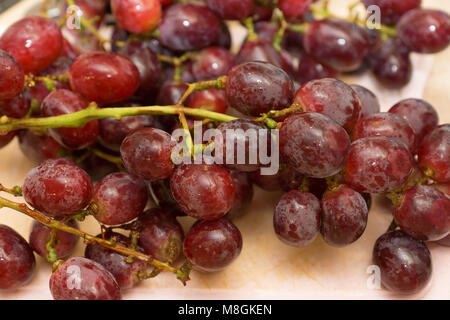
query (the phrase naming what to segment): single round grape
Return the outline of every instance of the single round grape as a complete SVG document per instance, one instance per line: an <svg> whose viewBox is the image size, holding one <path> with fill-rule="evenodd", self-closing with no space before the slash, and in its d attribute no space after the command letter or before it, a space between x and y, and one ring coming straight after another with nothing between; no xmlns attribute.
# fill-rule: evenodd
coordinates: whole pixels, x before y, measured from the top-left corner
<svg viewBox="0 0 450 320"><path fill-rule="evenodd" d="M25 92L23 92L11 99L0 100L0 113L9 117L14 118L21 118L25 117L28 113L30 109L30 102L29 95Z"/></svg>
<svg viewBox="0 0 450 320"><path fill-rule="evenodd" d="M278 8L283 12L284 16L288 19L301 19L308 10L310 6L313 1L311 0L279 0L277 4Z"/></svg>
<svg viewBox="0 0 450 320"><path fill-rule="evenodd" d="M219 35L221 27L219 19L212 10L205 6L194 3L177 3L164 10L161 21L159 25L159 39L163 45L173 50L182 51L197 50L208 46L214 43L217 39Z"/></svg>
<svg viewBox="0 0 450 320"><path fill-rule="evenodd" d="M220 76L227 75L229 71L234 65L234 57L232 53L228 50L224 48L220 47L210 47L203 50L196 55L195 55L193 63L193 72L195 77L197 81L212 80L217 78Z"/></svg>
<svg viewBox="0 0 450 320"><path fill-rule="evenodd" d="M234 66L228 74L226 89L227 100L230 106L247 115L257 116L271 110L279 110L288 107L292 102L294 91L293 83L286 72L268 63L262 62L249 62Z"/></svg>
<svg viewBox="0 0 450 320"><path fill-rule="evenodd" d="M280 191L282 190L280 181L279 176L280 178L281 171L279 171L275 174L271 175L262 175L260 170L255 170L257 171L250 172L248 173L253 183L255 184L262 189L266 191Z"/></svg>
<svg viewBox="0 0 450 320"><path fill-rule="evenodd" d="M344 129L336 123L327 117L318 113L309 112L291 115L284 120L279 132L280 152L281 156L288 164L301 173L309 177L322 178L337 174L344 166L349 152L350 144L350 140L348 135Z"/></svg>
<svg viewBox="0 0 450 320"><path fill-rule="evenodd" d="M354 84L351 85L352 88L356 93L359 98L361 106L361 116L364 117L368 116L375 113L379 113L380 111L380 104L378 99L374 93L368 89L360 85Z"/></svg>
<svg viewBox="0 0 450 320"><path fill-rule="evenodd" d="M356 122L360 119L362 107L357 94L350 86L339 80L328 78L313 80L305 84L296 92L294 101L299 103L303 107L304 111L315 112L323 114L335 121L350 133Z"/></svg>
<svg viewBox="0 0 450 320"><path fill-rule="evenodd" d="M162 130L154 128L144 128L133 132L124 139L120 148L120 151L124 166L129 173L146 180L153 181L168 178L172 173L174 169L174 165L171 160L171 153L176 143L170 134Z"/></svg>
<svg viewBox="0 0 450 320"><path fill-rule="evenodd" d="M226 95L224 91L220 89L212 88L210 89L202 90L193 92L189 97L187 103L187 107L192 108L198 108L220 113L226 113L228 106L226 99Z"/></svg>
<svg viewBox="0 0 450 320"><path fill-rule="evenodd" d="M322 212L321 217L321 233L325 241L329 244L336 247L340 247L348 245L358 240L366 228L368 216L368 207L366 201L362 195L346 185L341 185L335 189L325 192L322 198L321 203Z"/></svg>
<svg viewBox="0 0 450 320"><path fill-rule="evenodd" d="M129 98L135 93L139 86L140 81L139 72L135 65L126 57L110 52L94 52L81 55L75 61L69 71L70 78L70 82L72 89L80 94L90 101L94 101L103 105L115 103L123 101Z"/></svg>
<svg viewBox="0 0 450 320"><path fill-rule="evenodd" d="M139 274L141 273L145 274L147 270L147 262L137 259L133 259L133 262L130 263L126 261L127 257L115 251L103 247L96 243L91 243L86 246L84 256L89 259L101 265L113 275L119 286L123 290L132 288L140 282ZM113 240L118 244L122 246L129 247L131 243L130 239L121 234L113 232L108 232L104 235L107 240ZM98 235L97 237L102 237L102 235Z"/></svg>
<svg viewBox="0 0 450 320"><path fill-rule="evenodd" d="M161 5L159 0L111 0L111 8L117 23L121 25L123 28L132 33L139 34L143 34L152 31L157 25L161 17Z"/></svg>
<svg viewBox="0 0 450 320"><path fill-rule="evenodd" d="M357 122L353 130L352 135L353 140L357 140L362 138L374 136L384 136L398 139L404 143L412 154L416 151L416 137L413 129L408 122L408 121L394 114L385 112L372 114L361 119Z"/></svg>
<svg viewBox="0 0 450 320"><path fill-rule="evenodd" d="M234 171L230 171L230 175L232 179L235 191L235 200L231 209L228 213L226 217L229 219L234 219L243 215L245 211L244 211L250 204L253 198L254 191L253 188L253 184L248 174L244 172Z"/></svg>
<svg viewBox="0 0 450 320"><path fill-rule="evenodd" d="M432 268L431 255L426 245L422 242L417 240L398 230L385 233L377 239L373 252L373 262L380 268L381 274L381 281L384 287L395 293L402 294L413 294L418 292L426 286L431 277Z"/></svg>
<svg viewBox="0 0 450 320"><path fill-rule="evenodd" d="M283 242L288 245L296 247L303 247L312 243L315 239L319 232L320 222L320 202L313 194L302 192L295 190L291 190L282 196L275 209L273 219L274 231L278 238Z"/></svg>
<svg viewBox="0 0 450 320"><path fill-rule="evenodd" d="M412 169L413 163L412 157L406 146L401 142L392 138L381 136L376 136L359 139L353 142L350 149L350 153L345 168L345 182L359 192L374 193L383 193L391 191L401 186L407 179Z"/></svg>
<svg viewBox="0 0 450 320"><path fill-rule="evenodd" d="M24 72L20 64L8 53L0 49L0 100L11 99L17 96L22 90L24 86ZM0 107L0 112L3 112L4 107Z"/></svg>
<svg viewBox="0 0 450 320"><path fill-rule="evenodd" d="M53 217L61 217L70 216L77 213L88 205L91 199L93 187L90 179L86 172L67 159L60 158L46 160L36 167L29 171L24 181L22 189L25 200L35 209Z"/></svg>
<svg viewBox="0 0 450 320"><path fill-rule="evenodd" d="M407 12L413 9L421 7L421 0L400 0L402 1L394 0L362 0L363 4L368 8L371 6L378 6L380 12L380 16L382 24L391 25L395 25L402 16Z"/></svg>
<svg viewBox="0 0 450 320"><path fill-rule="evenodd" d="M50 278L49 285L52 296L56 300L121 300L120 288L114 276L105 268L100 264L92 260L82 257L74 257L67 260L54 271Z"/></svg>
<svg viewBox="0 0 450 320"><path fill-rule="evenodd" d="M416 138L417 143L419 144L427 134L433 130L438 125L439 121L439 117L435 109L430 104L423 100L419 99L414 99L405 99L399 102L389 109L389 112L398 115L407 120L415 132Z"/></svg>
<svg viewBox="0 0 450 320"><path fill-rule="evenodd" d="M42 224L37 221L34 221L32 227L31 233L29 238L29 242L32 249L39 255L44 258L46 258L48 252L46 247L52 228L46 226ZM77 244L79 238L75 235L62 231L57 231L56 236L56 244L54 247L55 252L57 256L57 259L64 259L70 256L73 252ZM72 227L78 229L78 225L75 220L71 220L67 224Z"/></svg>
<svg viewBox="0 0 450 320"><path fill-rule="evenodd" d="M271 64L286 71L284 67L283 59L280 53L273 47L272 43L266 40L262 39L244 43L241 48L237 55L235 60L236 64L241 64L249 62L254 62L258 61L262 62L266 62Z"/></svg>
<svg viewBox="0 0 450 320"><path fill-rule="evenodd" d="M207 6L219 15L222 19L227 20L241 20L249 16L253 12L254 4L255 0L229 0L225 1L221 0L205 0Z"/></svg>
<svg viewBox="0 0 450 320"><path fill-rule="evenodd" d="M20 20L13 24L4 32L0 38L0 49L4 50L11 54L17 61L22 66L23 70L26 74L30 73L37 74L48 67L59 57L62 47L63 40L61 32L56 23L50 19L38 16L29 16Z"/></svg>
<svg viewBox="0 0 450 320"><path fill-rule="evenodd" d="M62 145L70 149L83 149L92 144L96 141L99 131L98 119L89 122L81 128L58 128L50 129L49 132L52 137ZM84 100L74 92L64 89L61 89L54 91L46 97L42 103L41 107L43 115L47 117L69 114L86 109L88 105L85 100Z"/></svg>
<svg viewBox="0 0 450 320"><path fill-rule="evenodd" d="M450 15L445 12L439 10L423 9L416 9L408 12L401 18L396 27L397 28L398 36L405 45L412 51L422 53L435 53L444 50L450 43Z"/></svg>
<svg viewBox="0 0 450 320"><path fill-rule="evenodd" d="M184 237L184 233L180 224L172 214L160 208L154 208L144 212L139 218L140 226L141 224L140 233L139 244L145 251L149 255L160 261L168 261L173 262L179 257L182 252L182 248Z"/></svg>
<svg viewBox="0 0 450 320"><path fill-rule="evenodd" d="M370 43L367 33L361 28L353 23L342 20L334 19L325 19L313 22L309 27L304 37L303 45L307 54L309 54L320 62L331 67L336 70L345 72L348 71L353 71L357 69L362 65L365 58L368 54L370 49Z"/></svg>
<svg viewBox="0 0 450 320"><path fill-rule="evenodd" d="M418 158L420 166L425 170L424 173L435 181L445 183L450 182L450 124L445 124L439 126L432 131L423 139L418 151Z"/></svg>
<svg viewBox="0 0 450 320"><path fill-rule="evenodd" d="M235 191L232 179L227 170L215 164L208 165L206 164L183 164L175 168L170 180L170 185L173 196L183 211L188 215L197 219L208 220L218 219L226 214L232 208L235 198Z"/></svg>
<svg viewBox="0 0 450 320"><path fill-rule="evenodd" d="M30 160L36 163L40 163L48 159L58 158L65 150L58 142L51 137L47 135L37 135L32 132L28 130L21 130L18 135L19 139L19 146L23 154Z"/></svg>
<svg viewBox="0 0 450 320"><path fill-rule="evenodd" d="M99 222L109 225L118 225L126 223L136 218L143 212L148 200L147 188L144 181L129 174L122 172L115 172L105 177L96 184L94 190L92 198L92 202L96 204L97 210L94 216Z"/></svg>
<svg viewBox="0 0 450 320"><path fill-rule="evenodd" d="M431 186L423 185L418 185L406 190L401 197L401 201L394 213L396 221L402 231L417 239L433 241L441 239L450 234L450 198L440 191Z"/></svg>
<svg viewBox="0 0 450 320"><path fill-rule="evenodd" d="M16 135L16 132L14 131L12 131L4 135L0 135L0 148L2 148L9 144L13 139Z"/></svg>
<svg viewBox="0 0 450 320"><path fill-rule="evenodd" d="M296 76L296 80L303 84L313 80L325 78L337 78L338 72L332 68L325 65L319 62L310 56L306 54L302 54L300 58L299 64L295 76Z"/></svg>
<svg viewBox="0 0 450 320"><path fill-rule="evenodd" d="M35 271L35 258L32 250L24 238L11 228L5 225L0 225L0 290L9 289L11 290L20 288L29 282Z"/></svg>
<svg viewBox="0 0 450 320"><path fill-rule="evenodd" d="M183 250L186 257L196 270L204 272L216 272L224 269L232 263L239 255L242 249L242 237L238 228L231 222L225 219L210 221L203 221L193 226L186 235L183 246Z"/></svg>

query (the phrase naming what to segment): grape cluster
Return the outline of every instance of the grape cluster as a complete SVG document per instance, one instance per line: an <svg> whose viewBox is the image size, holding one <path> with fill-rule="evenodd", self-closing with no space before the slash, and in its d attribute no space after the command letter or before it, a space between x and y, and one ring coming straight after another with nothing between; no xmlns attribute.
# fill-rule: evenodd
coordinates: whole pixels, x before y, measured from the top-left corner
<svg viewBox="0 0 450 320"><path fill-rule="evenodd" d="M382 284L389 290L403 294L417 293L428 284L432 271L431 256L424 240L450 245L450 124L441 124L433 106L420 99L404 99L382 113L377 97L367 88L335 79L339 74L370 69L385 87L398 87L407 84L411 77L410 52L433 53L443 50L450 44L450 16L445 12L421 8L421 0L362 0L364 6L379 5L383 24L372 30L356 19L338 19L325 9L318 13L312 0L207 0L203 1L141 0L68 0L61 6L77 5L82 12L80 31L67 27L65 13L56 19L30 15L16 22L0 36L0 147L6 146L16 135L23 154L38 165L26 174L22 188L7 189L0 184L0 191L23 196L27 205L0 198L0 208L9 207L36 218L28 242L10 228L0 224L0 289L16 289L26 284L36 270L33 251L54 264L49 286L54 299L121 299L122 292L166 269L186 282L190 269L213 273L229 266L240 254L243 244L242 234L233 222L251 205L255 185L267 191L284 191L273 214L274 234L285 244L296 247L308 246L320 235L329 246L340 247L356 242L365 232L372 200L370 194L381 194L392 200L394 207L392 227L374 243L373 262L380 267ZM217 128L225 139L208 137L205 145L188 145L187 163L175 163L178 141L171 133L180 128L191 139L196 119L203 129ZM247 38L235 55L231 50L231 35L225 20L239 20L249 30ZM263 144L273 156L279 149L280 165L276 174L262 174L268 167L258 150ZM78 222L88 216L94 217L102 227L102 233L94 237L80 230ZM80 236L87 242L84 257L70 257ZM220 164L197 159L199 148L219 156ZM255 144L245 131L261 132L267 129L277 130L278 136L257 134ZM186 215L196 220L186 233L177 218ZM229 145L246 150L243 159L229 152ZM105 38L98 28L111 28L111 38ZM240 117L225 115L229 109Z"/></svg>

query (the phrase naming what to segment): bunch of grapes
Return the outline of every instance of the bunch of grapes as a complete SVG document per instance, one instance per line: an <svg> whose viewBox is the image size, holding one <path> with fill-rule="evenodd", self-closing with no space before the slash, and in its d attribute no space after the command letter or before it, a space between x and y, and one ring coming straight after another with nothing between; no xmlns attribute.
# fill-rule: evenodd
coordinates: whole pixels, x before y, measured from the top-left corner
<svg viewBox="0 0 450 320"><path fill-rule="evenodd" d="M384 86L399 87L411 80L410 52L433 53L446 49L450 42L450 16L444 12L421 8L421 0L362 0L364 6L379 5L383 22L374 29L365 28L365 20L335 18L325 7L319 10L312 0L207 0L203 1L139 0L63 0L59 17L29 16L14 23L0 37L0 147L4 147L17 136L22 153L38 165L27 174L21 187L8 188L0 185L0 191L24 197L26 204L0 197L0 206L14 209L35 219L28 242L8 226L0 225L0 289L16 289L26 284L35 272L35 252L54 265L49 286L54 299L121 299L121 292L164 271L174 272L180 281L187 282L191 268L200 272L215 272L226 268L241 254L242 234L232 221L245 213L253 198L253 184L267 191L285 191L273 212L274 234L288 246L303 247L312 243L319 234L330 246L341 247L357 241L365 231L371 204L371 194L380 194L392 199L394 220L388 231L374 243L373 262L380 267L383 287L396 293L411 294L424 288L432 275L431 256L424 240L450 245L450 124L440 124L437 112L429 103L418 99L404 99L382 113L376 96L368 89L335 79L341 73L371 69ZM223 155L223 165L206 161L175 163L173 156L179 142L171 133L181 128L187 136L187 152L182 155L194 161L199 150ZM258 145L266 145L272 154L279 150L281 164L277 174L265 175L262 170L268 166L259 154L246 131L276 130L279 135L257 135ZM248 28L248 36L236 54L231 52L231 35L225 20L238 20ZM191 133L199 119L204 129L216 128L226 139L207 138L205 145L193 144ZM86 234L78 225L87 216L93 216L102 227L99 235ZM80 236L86 241L85 257L71 257ZM197 220L185 234L177 218L187 215ZM228 147L242 145L248 155L240 160ZM67 6L78 6L78 13L66 14ZM75 30L68 22L78 18L81 27ZM106 28L113 30L109 39L100 31ZM226 114L229 109L240 117Z"/></svg>

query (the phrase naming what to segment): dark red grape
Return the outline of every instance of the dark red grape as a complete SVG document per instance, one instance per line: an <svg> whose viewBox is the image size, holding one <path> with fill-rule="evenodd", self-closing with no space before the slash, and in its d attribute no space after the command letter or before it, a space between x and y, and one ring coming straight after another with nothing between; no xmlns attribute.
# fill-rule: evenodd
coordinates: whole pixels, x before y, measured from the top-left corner
<svg viewBox="0 0 450 320"><path fill-rule="evenodd" d="M416 139L414 129L409 125L408 121L392 113L383 112L381 113L372 114L361 119L357 122L353 130L352 135L353 140L357 140L362 138L374 136L384 136L398 139L404 143L412 154L416 151Z"/></svg>
<svg viewBox="0 0 450 320"><path fill-rule="evenodd" d="M426 240L435 241L443 238L450 233L450 199L443 193L432 186L422 185L418 185L411 188L407 189L401 197L401 201L395 211L395 219L401 230L415 238L421 240Z"/></svg>
<svg viewBox="0 0 450 320"><path fill-rule="evenodd" d="M161 21L159 25L159 39L163 45L173 50L180 51L184 51L200 49L208 46L214 43L217 39L219 35L221 27L219 19L212 10L202 5L194 3L177 3L164 10Z"/></svg>
<svg viewBox="0 0 450 320"><path fill-rule="evenodd" d="M361 113L362 117L365 117L375 113L379 113L380 111L380 104L378 99L374 93L368 89L360 85L354 84L351 85L352 88L356 93L359 98L361 106Z"/></svg>
<svg viewBox="0 0 450 320"><path fill-rule="evenodd" d="M203 221L193 226L186 235L183 246L183 250L186 257L196 270L204 272L213 272L222 270L232 263L240 254L242 247L242 237L238 228L231 222L225 219L210 221Z"/></svg>
<svg viewBox="0 0 450 320"><path fill-rule="evenodd" d="M324 115L317 113L308 112L308 113L293 114L286 118L283 123L279 132L280 146L280 153L282 158L295 169L301 173L310 177L321 178L327 177L336 174L344 167L348 154L350 146L350 140L348 135L344 129L336 123Z"/></svg>
<svg viewBox="0 0 450 320"><path fill-rule="evenodd" d="M176 105L181 98L188 87L186 83L173 81L168 81L163 84L160 90L157 99L157 104L162 106L169 105Z"/></svg>
<svg viewBox="0 0 450 320"><path fill-rule="evenodd" d="M233 181L235 192L235 200L233 205L231 209L228 213L226 217L230 219L234 219L243 215L244 211L250 204L253 198L254 191L253 190L253 184L248 174L244 172L234 171L230 171L230 175Z"/></svg>
<svg viewBox="0 0 450 320"><path fill-rule="evenodd" d="M37 221L34 221L29 239L30 246L37 254L44 258L46 258L48 252L46 247L52 228L46 226L42 224ZM57 256L57 259L64 259L70 256L73 252L77 244L78 240L78 236L62 231L57 231L56 236L56 244L54 247L55 252ZM67 224L74 228L78 228L78 224L74 220L70 220Z"/></svg>
<svg viewBox="0 0 450 320"><path fill-rule="evenodd" d="M11 99L0 100L0 113L9 117L16 118L21 118L25 117L28 113L30 108L30 103L29 94L23 92Z"/></svg>
<svg viewBox="0 0 450 320"><path fill-rule="evenodd" d="M281 166L278 173L277 174L281 189L286 192L296 189L297 189L302 186L303 182L304 182L305 176L293 168L289 166Z"/></svg>
<svg viewBox="0 0 450 320"><path fill-rule="evenodd" d="M19 141L19 146L22 152L27 158L36 163L40 163L48 159L58 158L65 149L55 140L51 137L47 135L38 135L28 130L23 130L18 133Z"/></svg>
<svg viewBox="0 0 450 320"><path fill-rule="evenodd" d="M118 24L131 33L140 34L146 33L152 31L157 25L161 17L161 5L159 0L111 0L111 8Z"/></svg>
<svg viewBox="0 0 450 320"><path fill-rule="evenodd" d="M116 172L108 175L98 182L95 186L92 198L92 202L96 204L97 210L94 216L99 222L109 225L118 225L126 223L136 218L143 212L148 200L147 188L144 181L126 173L122 172Z"/></svg>
<svg viewBox="0 0 450 320"><path fill-rule="evenodd" d="M439 10L423 9L416 9L408 12L401 18L396 27L397 28L398 36L405 45L412 51L422 53L435 53L444 50L450 43L450 15L445 12Z"/></svg>
<svg viewBox="0 0 450 320"><path fill-rule="evenodd" d="M24 86L24 72L20 64L8 53L0 49L0 100L11 99L18 95L22 90ZM0 111L3 112L3 106Z"/></svg>
<svg viewBox="0 0 450 320"><path fill-rule="evenodd" d="M439 121L439 117L435 109L430 104L423 100L419 99L414 99L406 99L399 102L389 109L389 112L398 115L407 120L415 132L416 138L416 142L419 143L423 140L424 137L438 125Z"/></svg>
<svg viewBox="0 0 450 320"><path fill-rule="evenodd" d="M4 32L0 38L0 49L4 50L11 54L17 61L22 66L23 70L26 74L31 73L37 74L48 67L59 57L62 47L63 39L60 30L55 22L47 18L36 16L28 16L18 21L12 25Z"/></svg>
<svg viewBox="0 0 450 320"><path fill-rule="evenodd" d="M60 128L50 129L49 132L52 137L62 145L70 149L83 149L95 142L99 132L98 120L94 120L89 122L81 128ZM88 103L75 93L65 89L61 89L53 92L46 97L42 103L41 107L43 115L47 117L69 114L88 108Z"/></svg>
<svg viewBox="0 0 450 320"><path fill-rule="evenodd" d="M144 128L133 132L126 137L122 143L120 151L124 166L129 173L146 180L153 181L168 178L172 173L174 169L174 165L171 160L171 153L176 143L172 136L162 130L154 128Z"/></svg>
<svg viewBox="0 0 450 320"><path fill-rule="evenodd" d="M70 82L72 89L80 94L90 101L94 101L102 105L115 103L123 101L129 98L135 93L139 86L139 72L135 65L126 57L110 52L95 52L83 54L77 58L70 69Z"/></svg>
<svg viewBox="0 0 450 320"><path fill-rule="evenodd" d="M379 7L380 13L381 23L388 25L395 25L402 16L407 12L412 9L419 8L421 4L421 0L400 0L402 1L394 0L362 0L363 4L368 8L374 5Z"/></svg>
<svg viewBox="0 0 450 320"><path fill-rule="evenodd" d="M224 91L220 89L213 88L194 92L189 96L187 103L187 107L192 108L198 108L220 113L226 113L228 107L226 99L226 95Z"/></svg>
<svg viewBox="0 0 450 320"><path fill-rule="evenodd" d="M262 175L260 170L255 170L257 171L249 172L250 179L251 177L252 182L262 189L266 191L280 191L282 190L280 181L280 177L281 171L279 171L275 174L271 175Z"/></svg>
<svg viewBox="0 0 450 320"><path fill-rule="evenodd" d="M253 12L254 4L255 0L229 0L225 1L221 0L205 0L206 4L210 8L219 15L222 19L227 20L241 20L249 16Z"/></svg>
<svg viewBox="0 0 450 320"><path fill-rule="evenodd" d="M16 133L15 131L12 131L4 135L0 135L0 148L2 148L9 144L13 139L15 137Z"/></svg>
<svg viewBox="0 0 450 320"><path fill-rule="evenodd" d="M417 293L426 286L430 279L432 270L431 255L426 245L422 242L414 239L401 231L391 231L378 238L375 244L373 252L373 262L380 268L381 274L381 282L387 289L395 293L402 294L410 294Z"/></svg>
<svg viewBox="0 0 450 320"><path fill-rule="evenodd" d="M313 22L309 27L304 37L303 45L307 54L309 54L320 62L331 67L336 70L341 71L353 71L357 69L362 65L365 58L369 54L370 44L367 33L361 28L354 23L336 19L326 19Z"/></svg>
<svg viewBox="0 0 450 320"><path fill-rule="evenodd" d="M215 164L208 165L206 164L183 164L175 168L170 180L170 185L172 194L182 210L188 215L198 219L207 220L217 219L225 215L232 208L235 198L235 191L232 178L227 170Z"/></svg>
<svg viewBox="0 0 450 320"><path fill-rule="evenodd" d="M277 7L283 12L284 16L288 19L299 19L303 17L303 16L308 10L312 2L312 0L278 0Z"/></svg>
<svg viewBox="0 0 450 320"><path fill-rule="evenodd" d="M266 1L267 5L263 4L255 3L253 10L251 15L255 22L263 21L267 21L271 19L273 13L273 9L272 4L273 6L273 0L270 0Z"/></svg>
<svg viewBox="0 0 450 320"><path fill-rule="evenodd" d="M182 248L184 237L183 229L180 224L172 214L160 208L154 208L144 212L139 218L140 226L141 224L140 233L139 244L145 251L149 255L161 261L174 261L179 257L182 252Z"/></svg>
<svg viewBox="0 0 450 320"><path fill-rule="evenodd" d="M257 116L271 110L278 110L289 107L292 102L294 91L293 84L287 73L271 64L263 62L248 62L233 67L228 74L226 90L227 100L230 106L247 115Z"/></svg>
<svg viewBox="0 0 450 320"><path fill-rule="evenodd" d="M326 180L327 179L321 179L308 177L306 180L307 184L306 185L308 189L308 193L309 192L315 195L318 199L322 199L323 194L328 190L328 184Z"/></svg>
<svg viewBox="0 0 450 320"><path fill-rule="evenodd" d="M60 217L69 216L77 213L88 205L91 199L93 187L89 177L85 171L78 167L71 161L67 159L60 158L58 159L50 159L43 162L38 166L29 171L26 177L22 188L24 197L26 201L37 210L54 217Z"/></svg>
<svg viewBox="0 0 450 320"><path fill-rule="evenodd" d="M321 203L322 212L321 217L321 233L325 241L332 246L340 247L348 245L360 238L366 228L368 216L368 206L363 196L359 193L346 185L341 185L335 189L325 192L322 198Z"/></svg>
<svg viewBox="0 0 450 320"><path fill-rule="evenodd" d="M121 300L120 287L112 274L100 264L92 260L81 257L73 257L64 262L51 276L49 284L50 290L52 295L55 300Z"/></svg>
<svg viewBox="0 0 450 320"><path fill-rule="evenodd" d="M227 25L222 21L220 23L221 27L219 33L219 34L215 42L211 43L213 45L229 49L231 48L232 41L231 38L231 34Z"/></svg>
<svg viewBox="0 0 450 320"><path fill-rule="evenodd" d="M310 56L306 54L302 54L300 58L299 64L295 75L297 80L302 84L306 83L312 80L326 78L337 78L338 72L330 67L327 66L319 62Z"/></svg>
<svg viewBox="0 0 450 320"><path fill-rule="evenodd" d="M130 263L126 261L127 257L115 251L103 247L96 243L91 243L86 246L84 254L86 258L96 262L101 265L113 275L119 286L123 290L132 288L140 282L139 273L145 274L147 271L147 262L137 259L133 259L133 262ZM113 240L118 244L126 247L130 247L130 239L121 234L113 232L108 232L104 235L106 240ZM96 236L101 238L101 235Z"/></svg>
<svg viewBox="0 0 450 320"><path fill-rule="evenodd" d="M217 47L210 47L203 50L196 55L195 55L193 63L193 72L196 79L198 81L210 80L218 78L220 76L227 75L229 71L234 65L234 57L232 53L225 48Z"/></svg>
<svg viewBox="0 0 450 320"><path fill-rule="evenodd" d="M29 245L24 238L11 228L5 225L0 225L0 289L17 289L25 285L30 280L34 273L36 264L33 252Z"/></svg>
<svg viewBox="0 0 450 320"><path fill-rule="evenodd" d="M363 138L353 142L350 149L350 154L345 169L345 182L359 192L374 193L382 193L391 191L401 186L407 179L412 169L413 163L412 157L406 146L401 142L395 139L382 136L377 136L373 137Z"/></svg>
<svg viewBox="0 0 450 320"><path fill-rule="evenodd" d="M296 247L303 247L308 245L313 242L319 232L320 222L320 202L313 194L293 190L283 195L283 196L277 204L273 218L274 229L277 236L281 241L288 245Z"/></svg>
<svg viewBox="0 0 450 320"><path fill-rule="evenodd" d="M424 173L436 181L444 183L450 182L450 124L445 124L440 126L439 126L432 131L423 139L418 151L419 161L420 166L425 170Z"/></svg>
<svg viewBox="0 0 450 320"><path fill-rule="evenodd" d="M236 64L242 64L248 62L263 61L271 64L286 71L283 62L283 60L279 52L273 47L272 43L266 40L262 39L263 40L257 40L244 43L236 56Z"/></svg>
<svg viewBox="0 0 450 320"><path fill-rule="evenodd" d="M305 84L297 91L294 101L300 103L304 110L303 111L315 112L323 114L335 121L349 132L360 118L362 109L360 101L355 91L348 85L337 79L326 78L311 81Z"/></svg>

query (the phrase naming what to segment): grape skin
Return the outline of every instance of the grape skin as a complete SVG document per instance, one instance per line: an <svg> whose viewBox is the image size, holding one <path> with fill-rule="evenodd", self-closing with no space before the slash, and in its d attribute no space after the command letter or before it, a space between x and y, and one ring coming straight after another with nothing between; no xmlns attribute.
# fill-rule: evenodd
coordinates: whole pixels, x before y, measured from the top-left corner
<svg viewBox="0 0 450 320"><path fill-rule="evenodd" d="M115 17L118 24L131 33L140 34L146 33L154 29L157 25L161 16L161 5L159 0L111 0L111 9Z"/></svg>
<svg viewBox="0 0 450 320"><path fill-rule="evenodd" d="M440 126L439 126L429 133L423 140L418 151L418 158L420 166L424 169L425 174L429 175L432 179L438 182L445 183L450 182L450 124L445 124Z"/></svg>
<svg viewBox="0 0 450 320"><path fill-rule="evenodd" d="M18 62L8 53L0 49L0 100L11 99L18 95L22 91L24 84L24 72L22 68ZM3 107L0 111L4 112Z"/></svg>

